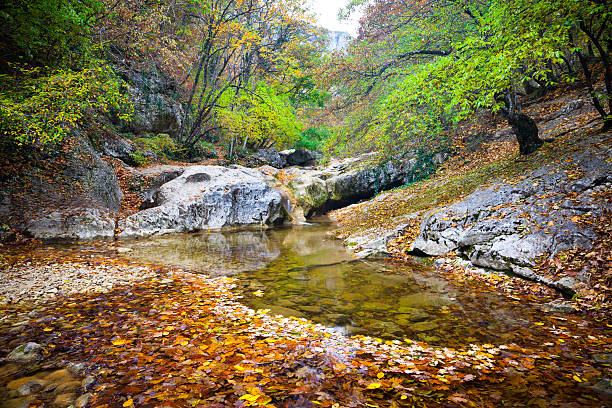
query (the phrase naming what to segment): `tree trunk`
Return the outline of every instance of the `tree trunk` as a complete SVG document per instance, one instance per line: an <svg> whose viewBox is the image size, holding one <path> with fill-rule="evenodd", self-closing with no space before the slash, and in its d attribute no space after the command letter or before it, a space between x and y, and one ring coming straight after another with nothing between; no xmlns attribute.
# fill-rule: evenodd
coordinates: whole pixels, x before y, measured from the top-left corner
<svg viewBox="0 0 612 408"><path fill-rule="evenodd" d="M523 113L516 113L508 117L508 122L511 126L519 144L519 150L521 155L527 155L535 151L544 144L543 140L539 137L537 125L532 118Z"/></svg>
<svg viewBox="0 0 612 408"><path fill-rule="evenodd" d="M543 145L544 141L539 137L537 125L533 119L522 112L520 101L513 86L513 88L505 92L506 113L508 122L510 124L519 144L519 151L521 155L527 155L534 152Z"/></svg>

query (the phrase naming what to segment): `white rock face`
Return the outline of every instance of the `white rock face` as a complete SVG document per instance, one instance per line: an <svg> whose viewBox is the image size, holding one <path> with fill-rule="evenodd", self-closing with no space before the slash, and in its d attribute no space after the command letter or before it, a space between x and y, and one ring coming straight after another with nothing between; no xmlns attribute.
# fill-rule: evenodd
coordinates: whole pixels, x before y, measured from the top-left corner
<svg viewBox="0 0 612 408"><path fill-rule="evenodd" d="M81 241L85 240L112 239L114 235L115 222L113 213L90 208L78 208L74 209L57 211L42 215L31 220L27 224L25 230L35 238L46 240L76 240Z"/></svg>
<svg viewBox="0 0 612 408"><path fill-rule="evenodd" d="M153 207L139 212L121 221L119 227L121 231L118 237L140 237L175 232L186 232L210 229L217 229L230 226L256 224L273 224L282 222L287 215L286 204L287 200L276 190L264 181L264 175L256 171L238 166L231 168L216 166L192 166L187 168L182 175L162 185L152 196Z"/></svg>

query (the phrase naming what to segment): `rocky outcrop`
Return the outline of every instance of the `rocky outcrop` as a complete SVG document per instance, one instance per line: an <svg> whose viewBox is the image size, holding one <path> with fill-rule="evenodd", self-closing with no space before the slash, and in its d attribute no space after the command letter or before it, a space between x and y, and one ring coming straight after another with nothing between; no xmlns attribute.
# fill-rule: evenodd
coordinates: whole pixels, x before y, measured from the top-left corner
<svg viewBox="0 0 612 408"><path fill-rule="evenodd" d="M570 158L571 166L567 163L546 165L533 172L516 184L498 184L473 193L465 199L452 205L434 210L426 214L420 228L421 232L411 246L413 252L429 255L442 255L454 252L469 259L473 265L503 271L509 271L526 278L542 282L571 294L577 281L588 277L565 277L557 281L552 281L535 273L531 268L536 263L539 256L550 256L562 251L576 247L589 249L597 235L588 225L581 222L583 216L600 216L608 205L596 196L612 186L612 147L603 147L598 150L588 149Z"/></svg>
<svg viewBox="0 0 612 408"><path fill-rule="evenodd" d="M259 150L251 156L251 161L254 166L258 166L267 165L275 168L280 169L286 166L287 162L285 157L280 155L278 151L274 149L270 148L266 148Z"/></svg>
<svg viewBox="0 0 612 408"><path fill-rule="evenodd" d="M180 130L184 114L184 108L176 96L178 88L174 82L165 78L154 70L147 72L121 69L119 73L127 83L134 103L134 118L129 122L122 122L124 130L138 134L143 133L164 134L176 135Z"/></svg>
<svg viewBox="0 0 612 408"><path fill-rule="evenodd" d="M153 235L175 232L185 232L253 224L274 224L282 222L287 216L286 199L276 190L266 183L262 174L256 171L240 167L228 168L217 166L190 166L180 176L162 185L153 193L149 202L150 207L127 218L120 223L120 237L133 237Z"/></svg>
<svg viewBox="0 0 612 408"><path fill-rule="evenodd" d="M288 186L292 192L298 206L302 208L307 218L369 198L381 191L404 184L406 175L416 166L416 160L389 161L382 164L378 162L375 154L367 154L359 157L337 161L320 170L312 170L292 169L287 172L290 179Z"/></svg>
<svg viewBox="0 0 612 408"><path fill-rule="evenodd" d="M87 239L112 238L115 225L114 217L119 209L123 195L113 170L95 151L87 135L74 128L64 142L63 150L45 152L43 157L32 160L21 172L0 177L0 222L36 238L53 240L57 239L82 240Z"/></svg>
<svg viewBox="0 0 612 408"><path fill-rule="evenodd" d="M108 211L103 211L93 208L76 208L72 209L54 211L43 215L27 222L25 230L28 234L35 238L45 240L62 240L77 241L103 239L112 239L114 236L115 222L113 213Z"/></svg>
<svg viewBox="0 0 612 408"><path fill-rule="evenodd" d="M102 143L102 153L107 156L119 159L128 165L133 166L137 164L132 155L136 152L136 146L132 142L122 138L115 136L108 136Z"/></svg>

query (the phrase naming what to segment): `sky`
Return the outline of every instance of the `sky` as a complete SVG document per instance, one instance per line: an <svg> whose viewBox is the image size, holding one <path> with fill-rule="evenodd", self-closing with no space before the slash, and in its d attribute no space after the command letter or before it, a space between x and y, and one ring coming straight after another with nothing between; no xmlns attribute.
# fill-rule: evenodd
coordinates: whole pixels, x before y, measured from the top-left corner
<svg viewBox="0 0 612 408"><path fill-rule="evenodd" d="M329 30L336 31L345 31L350 33L352 35L356 37L358 25L358 15L356 14L351 16L350 20L346 21L338 21L338 10L346 5L349 0L310 0L313 10L316 14L320 25Z"/></svg>

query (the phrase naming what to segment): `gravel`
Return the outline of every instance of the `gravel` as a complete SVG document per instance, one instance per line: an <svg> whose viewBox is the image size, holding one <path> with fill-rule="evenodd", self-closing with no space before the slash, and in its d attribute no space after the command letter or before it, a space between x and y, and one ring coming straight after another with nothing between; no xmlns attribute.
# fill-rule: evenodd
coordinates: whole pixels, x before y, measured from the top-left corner
<svg viewBox="0 0 612 408"><path fill-rule="evenodd" d="M22 301L31 301L44 300L56 296L89 291L106 292L115 286L129 283L158 275L148 267L117 265L97 265L93 266L80 263L62 263L42 266L34 266L28 265L11 267L0 271L0 303L12 303Z"/></svg>

